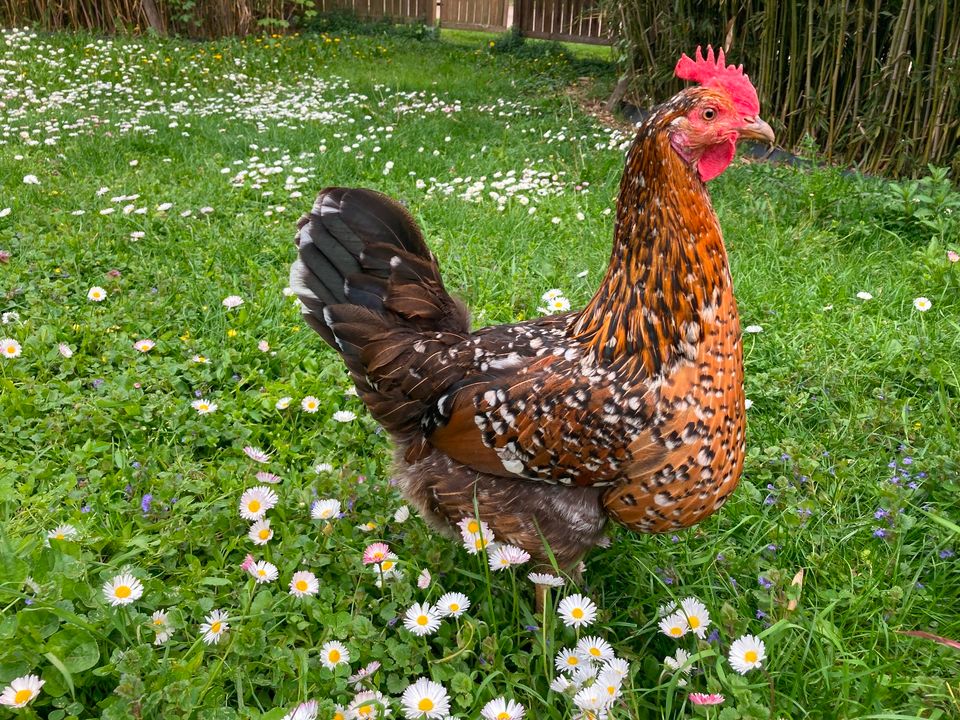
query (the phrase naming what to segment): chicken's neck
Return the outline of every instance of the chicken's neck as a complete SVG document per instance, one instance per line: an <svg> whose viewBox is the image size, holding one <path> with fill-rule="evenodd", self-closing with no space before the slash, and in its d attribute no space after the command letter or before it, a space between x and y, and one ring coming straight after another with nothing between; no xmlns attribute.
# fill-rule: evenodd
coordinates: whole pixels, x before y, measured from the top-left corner
<svg viewBox="0 0 960 720"><path fill-rule="evenodd" d="M685 358L691 360L723 298L728 296L731 282L721 232L703 183L670 145L670 138L654 116L639 133L629 152L619 194L611 261L600 288L572 326L576 335L592 347L598 362L640 362L649 377L663 376Z"/></svg>

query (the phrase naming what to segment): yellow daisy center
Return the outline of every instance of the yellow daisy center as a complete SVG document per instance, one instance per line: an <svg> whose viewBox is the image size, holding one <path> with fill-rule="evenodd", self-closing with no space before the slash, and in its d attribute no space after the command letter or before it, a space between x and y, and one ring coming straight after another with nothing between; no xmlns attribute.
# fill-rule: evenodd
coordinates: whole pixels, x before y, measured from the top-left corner
<svg viewBox="0 0 960 720"><path fill-rule="evenodd" d="M578 620L584 618L584 612L581 608L577 607L572 610L571 613L572 617Z"/></svg>
<svg viewBox="0 0 960 720"><path fill-rule="evenodd" d="M345 720L345 717L342 712L336 711L333 716L333 720Z"/></svg>
<svg viewBox="0 0 960 720"><path fill-rule="evenodd" d="M156 618L153 620L153 624L157 626L160 626L164 624L164 619L162 618Z"/></svg>
<svg viewBox="0 0 960 720"><path fill-rule="evenodd" d="M298 591L305 592L308 588L308 584L305 580L301 579L296 581L295 586Z"/></svg>
<svg viewBox="0 0 960 720"><path fill-rule="evenodd" d="M258 536L261 540L265 540L269 539L270 535L270 530L267 528L263 528L258 532Z"/></svg>
<svg viewBox="0 0 960 720"><path fill-rule="evenodd" d="M675 626L670 628L670 634L674 636L682 636L683 634L683 630L679 626Z"/></svg>
<svg viewBox="0 0 960 720"><path fill-rule="evenodd" d="M213 623L210 627L210 632L216 634L220 632L223 624L219 621Z"/></svg>
<svg viewBox="0 0 960 720"><path fill-rule="evenodd" d="M18 704L27 702L29 700L33 697L33 691L30 689L20 689L14 696L14 703Z"/></svg>
<svg viewBox="0 0 960 720"><path fill-rule="evenodd" d="M567 658L567 661L568 665L574 666L578 665L578 658L572 655Z"/></svg>
<svg viewBox="0 0 960 720"><path fill-rule="evenodd" d="M360 707L356 711L359 717L367 717L371 716L374 711L373 705L365 705Z"/></svg>
<svg viewBox="0 0 960 720"><path fill-rule="evenodd" d="M480 531L480 526L477 521L473 520L468 523L467 528L468 532L475 534Z"/></svg>
<svg viewBox="0 0 960 720"><path fill-rule="evenodd" d="M695 629L699 627L701 623L697 616L689 616L688 619L688 624L691 629Z"/></svg>
<svg viewBox="0 0 960 720"><path fill-rule="evenodd" d="M511 716L509 713L505 712L500 712L496 717L497 720L511 720Z"/></svg>
<svg viewBox="0 0 960 720"><path fill-rule="evenodd" d="M328 509L322 510L321 517L324 519L330 518L332 514L332 510Z"/></svg>
<svg viewBox="0 0 960 720"><path fill-rule="evenodd" d="M758 659L758 653L754 650L749 650L745 652L744 657L745 661L751 663L755 663Z"/></svg>
<svg viewBox="0 0 960 720"><path fill-rule="evenodd" d="M119 598L125 598L130 597L131 593L131 588L126 585L118 585L115 590L115 596Z"/></svg>
<svg viewBox="0 0 960 720"><path fill-rule="evenodd" d="M425 615L418 616L416 621L418 625L422 626L426 626L429 622L429 618Z"/></svg>
<svg viewBox="0 0 960 720"><path fill-rule="evenodd" d="M590 647L589 652L592 656L597 657L601 656L602 653L601 653L600 649L595 647Z"/></svg>
<svg viewBox="0 0 960 720"><path fill-rule="evenodd" d="M261 509L261 504L259 500L253 499L248 504L248 510L251 512L257 512Z"/></svg>
<svg viewBox="0 0 960 720"><path fill-rule="evenodd" d="M61 540L65 539L65 535L61 532L57 532L55 536L55 539Z"/></svg>
<svg viewBox="0 0 960 720"><path fill-rule="evenodd" d="M5 351L9 354L13 355L16 351L15 345L10 344L6 346Z"/></svg>
<svg viewBox="0 0 960 720"><path fill-rule="evenodd" d="M381 565L382 570L384 571L388 571L392 568L394 564L393 561L384 561Z"/></svg>
<svg viewBox="0 0 960 720"><path fill-rule="evenodd" d="M452 612L457 612L460 608L459 604L455 602L451 602L449 606L449 610Z"/></svg>
<svg viewBox="0 0 960 720"><path fill-rule="evenodd" d="M433 701L429 698L424 698L419 701L418 706L417 706L419 710L426 712L432 711L434 707Z"/></svg>
<svg viewBox="0 0 960 720"><path fill-rule="evenodd" d="M258 576L262 577L266 576L267 573L266 570L261 568L262 569L257 570Z"/></svg>
<svg viewBox="0 0 960 720"><path fill-rule="evenodd" d="M341 655L339 651L335 649L331 649L328 654L328 658L331 663L336 663L340 661Z"/></svg>

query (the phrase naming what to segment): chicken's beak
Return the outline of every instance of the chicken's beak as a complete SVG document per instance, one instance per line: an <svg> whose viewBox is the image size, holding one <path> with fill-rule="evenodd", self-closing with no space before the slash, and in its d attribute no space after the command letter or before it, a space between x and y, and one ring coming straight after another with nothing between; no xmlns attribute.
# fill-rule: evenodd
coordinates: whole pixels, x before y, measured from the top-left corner
<svg viewBox="0 0 960 720"><path fill-rule="evenodd" d="M755 117L751 119L739 129L739 139L751 139L771 144L775 143L775 136L771 126L759 117Z"/></svg>

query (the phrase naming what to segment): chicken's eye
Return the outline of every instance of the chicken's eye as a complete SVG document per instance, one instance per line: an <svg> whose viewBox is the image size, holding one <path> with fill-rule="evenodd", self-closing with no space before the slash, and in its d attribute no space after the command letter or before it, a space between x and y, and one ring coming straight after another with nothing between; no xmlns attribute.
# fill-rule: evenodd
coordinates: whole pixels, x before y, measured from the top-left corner
<svg viewBox="0 0 960 720"><path fill-rule="evenodd" d="M716 116L716 111L713 107L708 107L703 111L702 116L705 120L709 121L713 120Z"/></svg>

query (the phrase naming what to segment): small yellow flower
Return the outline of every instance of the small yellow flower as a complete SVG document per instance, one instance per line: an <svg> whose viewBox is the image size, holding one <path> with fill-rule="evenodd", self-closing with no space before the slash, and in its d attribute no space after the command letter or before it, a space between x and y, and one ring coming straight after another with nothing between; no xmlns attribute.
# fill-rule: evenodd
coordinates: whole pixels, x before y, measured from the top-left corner
<svg viewBox="0 0 960 720"><path fill-rule="evenodd" d="M231 328L227 330L227 336L232 338L236 336L237 335L237 331L236 330Z"/></svg>

